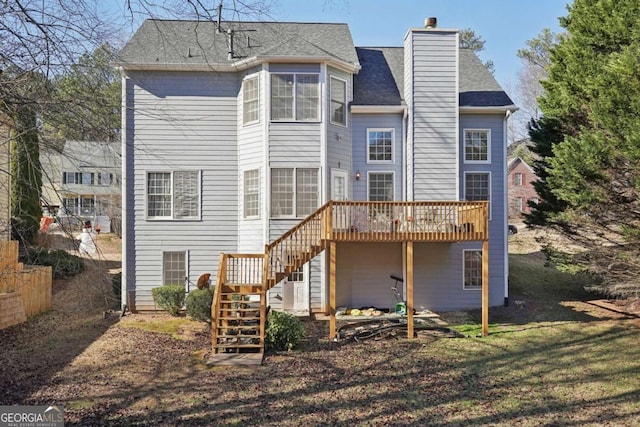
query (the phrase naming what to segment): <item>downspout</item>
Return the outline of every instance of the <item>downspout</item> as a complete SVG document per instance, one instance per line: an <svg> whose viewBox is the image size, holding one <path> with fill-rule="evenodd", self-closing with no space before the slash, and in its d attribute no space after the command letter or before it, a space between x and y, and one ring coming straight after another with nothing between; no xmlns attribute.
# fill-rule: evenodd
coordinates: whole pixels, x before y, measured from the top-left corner
<svg viewBox="0 0 640 427"><path fill-rule="evenodd" d="M126 237L127 225L127 204L128 182L126 171L128 162L127 152L126 148L128 135L127 130L128 125L127 120L127 77L123 67L117 67L118 72L120 73L122 82L121 87L121 189L124 189L123 195L121 191L121 231L122 235L121 284L121 312L123 316L126 309L131 308L130 303L127 299L128 267L128 252L129 248L128 241Z"/></svg>
<svg viewBox="0 0 640 427"><path fill-rule="evenodd" d="M508 287L509 283L509 264L508 241L508 202L503 204L503 217L505 222L502 228L503 237L504 269L504 305L506 308L509 304L509 291ZM502 156L503 162L503 187L508 201L507 155L507 144L508 140L507 133L507 122L512 113L510 110L506 110L505 117L503 123L503 152Z"/></svg>

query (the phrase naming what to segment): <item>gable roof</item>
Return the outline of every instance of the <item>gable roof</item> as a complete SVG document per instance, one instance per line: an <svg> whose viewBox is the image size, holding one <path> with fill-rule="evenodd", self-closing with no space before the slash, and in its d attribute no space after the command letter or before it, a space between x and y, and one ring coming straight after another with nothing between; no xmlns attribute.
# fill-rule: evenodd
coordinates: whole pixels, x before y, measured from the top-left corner
<svg viewBox="0 0 640 427"><path fill-rule="evenodd" d="M251 22L238 21L221 23L222 32L217 32L217 23L208 21L162 20L150 19L145 21L131 39L118 54L116 63L126 69L170 70L175 69L210 70L233 70L244 69L266 60L284 60L305 62L311 59L328 61L339 67L357 71L360 67L351 35L347 24L339 23L297 23ZM232 49L228 42L233 38Z"/></svg>
<svg viewBox="0 0 640 427"><path fill-rule="evenodd" d="M508 174L512 172L518 164L523 164L531 173L535 175L535 171L533 169L525 160L520 157L517 157L509 161L507 169L508 169Z"/></svg>

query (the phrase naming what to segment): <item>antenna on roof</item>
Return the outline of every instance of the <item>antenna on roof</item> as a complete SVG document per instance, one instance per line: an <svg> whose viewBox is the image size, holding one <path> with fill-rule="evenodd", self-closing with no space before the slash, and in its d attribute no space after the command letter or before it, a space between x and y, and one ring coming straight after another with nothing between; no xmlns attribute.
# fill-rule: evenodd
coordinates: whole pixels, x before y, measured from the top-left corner
<svg viewBox="0 0 640 427"><path fill-rule="evenodd" d="M233 31L230 27L227 31L228 41L228 59L231 60L234 58L234 41L233 39L234 35Z"/></svg>
<svg viewBox="0 0 640 427"><path fill-rule="evenodd" d="M222 4L222 0L221 0L218 6L217 7L217 13L218 11L217 18L217 22L216 31L217 33L221 33L222 32L221 28L221 24Z"/></svg>

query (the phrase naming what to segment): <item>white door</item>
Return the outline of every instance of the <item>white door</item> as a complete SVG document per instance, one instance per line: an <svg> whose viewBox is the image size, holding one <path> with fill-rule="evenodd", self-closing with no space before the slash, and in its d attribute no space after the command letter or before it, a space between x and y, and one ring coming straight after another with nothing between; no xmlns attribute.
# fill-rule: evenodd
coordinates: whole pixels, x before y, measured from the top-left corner
<svg viewBox="0 0 640 427"><path fill-rule="evenodd" d="M348 190L347 179L348 175L347 171L339 169L332 169L331 174L331 198L336 201L344 201L348 199ZM333 222L333 228L339 230L347 230L351 227L347 207L336 206L334 207Z"/></svg>
<svg viewBox="0 0 640 427"><path fill-rule="evenodd" d="M297 311L308 312L309 308L309 296L307 283L305 279L305 266L292 274L291 279L284 282L284 294L283 309Z"/></svg>

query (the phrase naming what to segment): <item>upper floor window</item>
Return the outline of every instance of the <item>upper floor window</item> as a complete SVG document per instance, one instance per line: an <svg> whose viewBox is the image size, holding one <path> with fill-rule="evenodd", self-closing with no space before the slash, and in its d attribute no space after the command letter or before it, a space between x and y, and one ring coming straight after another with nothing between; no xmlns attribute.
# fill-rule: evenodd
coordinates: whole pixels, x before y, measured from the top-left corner
<svg viewBox="0 0 640 427"><path fill-rule="evenodd" d="M515 173L513 179L513 184L516 186L521 186L523 182L523 174L521 173Z"/></svg>
<svg viewBox="0 0 640 427"><path fill-rule="evenodd" d="M113 181L113 174L109 173L98 173L98 184L103 186L107 186L112 185Z"/></svg>
<svg viewBox="0 0 640 427"><path fill-rule="evenodd" d="M318 74L271 74L271 119L275 121L319 121L319 78Z"/></svg>
<svg viewBox="0 0 640 427"><path fill-rule="evenodd" d="M258 168L253 170L244 171L244 218L259 217L259 172Z"/></svg>
<svg viewBox="0 0 640 427"><path fill-rule="evenodd" d="M464 141L465 145L464 148L465 162L489 162L490 160L489 150L490 130L464 130Z"/></svg>
<svg viewBox="0 0 640 427"><path fill-rule="evenodd" d="M367 159L368 163L393 163L394 130L393 129L367 129Z"/></svg>
<svg viewBox="0 0 640 427"><path fill-rule="evenodd" d="M94 183L94 173L86 172L63 172L62 183L65 184L72 184L93 185Z"/></svg>
<svg viewBox="0 0 640 427"><path fill-rule="evenodd" d="M330 90L331 96L331 123L343 125L346 125L346 82L342 80L332 77Z"/></svg>
<svg viewBox="0 0 640 427"><path fill-rule="evenodd" d="M309 215L318 208L319 187L318 178L318 169L288 168L275 168L271 170L271 216L275 218L278 217L303 217Z"/></svg>
<svg viewBox="0 0 640 427"><path fill-rule="evenodd" d="M259 121L259 77L257 76L244 80L243 85L243 123L246 124Z"/></svg>
<svg viewBox="0 0 640 427"><path fill-rule="evenodd" d="M199 215L200 196L199 191L199 177L200 175L198 171L176 171L172 172L149 172L147 175L147 218L152 219L197 219Z"/></svg>

